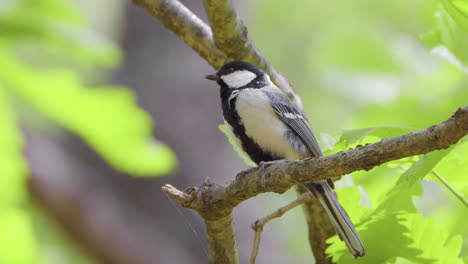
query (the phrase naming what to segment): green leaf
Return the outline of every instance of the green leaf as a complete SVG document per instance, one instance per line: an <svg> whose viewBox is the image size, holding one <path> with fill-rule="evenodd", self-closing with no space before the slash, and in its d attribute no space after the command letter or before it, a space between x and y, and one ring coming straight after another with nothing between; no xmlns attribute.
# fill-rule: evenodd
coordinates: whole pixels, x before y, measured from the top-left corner
<svg viewBox="0 0 468 264"><path fill-rule="evenodd" d="M5 263L26 264L37 263L38 258L37 243L32 228L30 216L25 210L13 207L0 211L0 235L1 233L0 242L0 263Z"/></svg>
<svg viewBox="0 0 468 264"><path fill-rule="evenodd" d="M342 242L336 243L340 240L335 236L327 241L333 243L326 251L327 254L332 256L333 263L344 264L353 264L357 263L361 264L392 263L396 257L402 257L408 260L414 261L416 263L433 263L430 259L424 258L420 256L422 252L421 250L411 246L414 243L408 234L409 230L403 223L405 213L394 213L392 214L372 217L365 225L358 225L357 230L366 248L366 255L358 260L353 259Z"/></svg>
<svg viewBox="0 0 468 264"><path fill-rule="evenodd" d="M385 199L387 194L395 185L402 170L398 168L385 165L375 167L375 168L367 172L365 171L360 171L352 173L352 178L355 185L365 187L366 192L370 199L371 205L372 208L376 208Z"/></svg>
<svg viewBox="0 0 468 264"><path fill-rule="evenodd" d="M408 233L414 242L410 245L423 251L422 252L421 257L434 260L436 264L444 264L448 263L453 264L463 264L463 262L459 255L461 251L463 241L461 236L457 235L450 238L447 230L432 218L424 219L421 214L409 214L404 216L405 226L407 226L409 231Z"/></svg>
<svg viewBox="0 0 468 264"><path fill-rule="evenodd" d="M412 201L412 197L416 195L419 196L422 194L422 189L420 183L425 176L438 164L440 160L448 154L453 148L452 146L451 148L432 152L424 156L401 175L394 187L385 195L385 198L375 211L373 214L379 214L387 212L396 212L400 211L413 212L417 212Z"/></svg>
<svg viewBox="0 0 468 264"><path fill-rule="evenodd" d="M444 7L453 19L457 24L459 26L467 33L468 33L468 2L464 0L441 0L441 2Z"/></svg>
<svg viewBox="0 0 468 264"><path fill-rule="evenodd" d="M27 200L26 180L27 170L25 162L22 156L22 136L19 130L16 126L16 118L9 104L8 99L0 85L0 235L0 263L14 263L23 264L36 263L37 257L37 243L32 229L30 215L22 207Z"/></svg>
<svg viewBox="0 0 468 264"><path fill-rule="evenodd" d="M79 135L105 159L110 165L119 170L133 175L144 176L162 175L171 171L176 165L175 155L168 147L152 138L152 125L150 116L136 105L135 97L129 90L119 87L110 87L91 89L84 87L79 81L76 75L69 71L61 70L38 71L22 64L4 50L0 50L0 68L10 70L0 72L0 82L7 86L14 94L52 120Z"/></svg>
<svg viewBox="0 0 468 264"><path fill-rule="evenodd" d="M413 195L422 195L421 181L437 164L440 160L448 154L453 148L432 152L426 155L413 165L401 175L395 185L383 195L383 199L379 202L374 210L363 210L355 206L347 206L355 223L357 218L352 215L358 214L362 220L356 227L367 249L368 254L363 258L361 263L384 263L386 260L392 262L395 257L399 256L412 261L420 261L417 263L432 263L426 258L422 258L418 255L422 252L417 248L410 246L412 244L411 237L406 234L409 230L403 225L404 214L417 212L412 200ZM329 240L333 243L326 252L333 256L333 260L338 263L353 263L353 259L345 252L347 251L343 243L340 242L336 236ZM356 197L352 199L351 203L356 203ZM389 218L394 218L389 222L387 222ZM338 190L339 199L340 194Z"/></svg>
<svg viewBox="0 0 468 264"><path fill-rule="evenodd" d="M219 125L218 128L227 138L229 142L233 148L239 156L244 162L246 164L250 166L256 167L257 166L248 156L240 147L240 144L236 143L236 139L235 138L227 127L223 124L221 125Z"/></svg>
<svg viewBox="0 0 468 264"><path fill-rule="evenodd" d="M449 182L460 188L460 189L468 185L467 177L468 173L468 144L466 140L462 140L456 144L454 148L434 169L439 173ZM438 180L432 176L426 179L438 182Z"/></svg>
<svg viewBox="0 0 468 264"><path fill-rule="evenodd" d="M120 50L112 42L90 30L85 28L82 16L67 1L55 0L44 0L40 1L30 0L17 1L10 7L0 12L0 28L2 32L0 39L4 42L10 42L10 44L23 52L31 50L32 54L26 57L36 57L38 61L45 60L49 61L54 60L73 59L74 62L87 66L92 65L98 65L108 67L116 66L120 62L121 58Z"/></svg>
<svg viewBox="0 0 468 264"><path fill-rule="evenodd" d="M381 127L376 127L348 130L344 131L337 143L343 143L346 145L351 145L362 142L366 137L372 136L380 138L390 138L395 137L416 131L414 128L403 127L391 126L379 126Z"/></svg>
<svg viewBox="0 0 468 264"><path fill-rule="evenodd" d="M8 99L0 85L0 212L4 206L18 205L26 199L26 193L25 189L27 169L22 154L22 136L16 125L16 118L13 111L10 106Z"/></svg>
<svg viewBox="0 0 468 264"><path fill-rule="evenodd" d="M369 214L372 210L369 208L361 205L360 201L362 198L364 190L358 186L352 187L347 187L337 190L336 191L338 199L340 203L345 209L353 223L359 223L363 216Z"/></svg>
<svg viewBox="0 0 468 264"><path fill-rule="evenodd" d="M465 73L468 73L468 49L466 48L468 45L468 9L466 1L456 0L441 0L434 11L435 28L420 37L424 44L437 54L456 66Z"/></svg>

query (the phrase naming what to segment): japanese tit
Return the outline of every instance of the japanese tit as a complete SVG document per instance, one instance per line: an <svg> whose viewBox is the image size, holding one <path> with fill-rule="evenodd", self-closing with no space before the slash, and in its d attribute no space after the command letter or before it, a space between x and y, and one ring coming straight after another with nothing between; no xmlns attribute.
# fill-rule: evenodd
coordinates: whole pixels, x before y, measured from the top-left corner
<svg viewBox="0 0 468 264"><path fill-rule="evenodd" d="M226 126L236 138L237 143L250 158L256 163L285 159L290 160L296 160L308 157L321 157L322 153L318 143L306 120L285 94L271 82L269 76L260 69L248 63L241 61L235 61L224 64L215 74L206 75L206 78L217 82L220 87L220 93L222 104L222 110ZM337 200L332 188L332 181L325 181L312 182L305 185L321 203L328 215L332 224L338 235L345 243L353 257L362 257L365 253L365 249L356 231L347 214Z"/></svg>

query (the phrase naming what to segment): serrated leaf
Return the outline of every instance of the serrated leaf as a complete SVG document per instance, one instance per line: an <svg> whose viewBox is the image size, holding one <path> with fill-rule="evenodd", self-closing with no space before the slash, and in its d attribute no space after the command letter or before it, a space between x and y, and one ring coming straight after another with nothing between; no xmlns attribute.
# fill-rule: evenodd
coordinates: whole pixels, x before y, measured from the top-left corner
<svg viewBox="0 0 468 264"><path fill-rule="evenodd" d="M49 118L80 136L104 158L110 165L119 170L133 175L144 176L162 175L171 171L176 165L175 155L168 147L152 138L152 125L150 116L136 105L135 96L128 90L121 87L111 87L88 89L81 84L75 74L69 71L63 70L38 71L23 64L4 50L0 50L0 68L9 70L0 72L0 82L7 86L14 94Z"/></svg>
<svg viewBox="0 0 468 264"><path fill-rule="evenodd" d="M361 215L362 220L357 226L358 232L367 250L366 257L362 258L362 264L392 262L398 256L411 261L418 261L418 263L433 263L430 259L421 257L422 250L409 245L414 243L408 234L409 230L403 225L404 215L417 212L412 200L413 195L422 195L421 180L436 166L438 162L450 152L453 148L432 152L426 155L414 164L400 176L395 185L384 195L382 200L374 210L369 210ZM353 263L353 259L346 253L346 249L343 243L338 242L336 235L329 241L335 243L327 249L327 253L332 255L334 261L339 261L336 263ZM353 215L355 206L350 206ZM386 222L388 218L393 218L392 222ZM377 248L375 248L375 241L379 241ZM381 243L388 243L388 245L381 245Z"/></svg>
<svg viewBox="0 0 468 264"><path fill-rule="evenodd" d="M422 180L439 162L444 157L454 148L452 146L451 148L432 152L424 156L407 170L402 174L394 186L385 196L385 198L375 211L373 214L381 214L387 212L395 212L399 211L416 212L416 209L412 201L412 197L416 195L419 196L422 194L422 188L420 184Z"/></svg>
<svg viewBox="0 0 468 264"><path fill-rule="evenodd" d="M240 146L236 141L235 137L227 127L223 124L222 124L218 126L218 129L227 137L228 141L231 145L240 158L244 161L244 163L250 166L256 167L257 166L248 156L240 147Z"/></svg>
<svg viewBox="0 0 468 264"><path fill-rule="evenodd" d="M416 248L410 246L413 242L408 234L409 230L403 223L403 213L394 213L389 215L379 216L375 216L363 225L358 225L357 230L361 238L366 249L366 255L356 262L348 252L344 243L339 242L337 235L327 241L333 243L326 251L327 255L331 255L334 263L343 264L353 264L357 263L362 264L386 263L388 261L393 261L396 257L400 257L419 263L433 263L430 259L424 258L420 256L422 251Z"/></svg>
<svg viewBox="0 0 468 264"><path fill-rule="evenodd" d="M459 256L462 246L462 237L458 235L449 238L449 232L433 219L429 218L425 219L421 214L409 214L404 216L404 223L408 228L409 234L413 241L411 247L419 248L422 252L421 257L422 257L434 260L434 264L444 264L448 263L455 264L462 264L463 262Z"/></svg>

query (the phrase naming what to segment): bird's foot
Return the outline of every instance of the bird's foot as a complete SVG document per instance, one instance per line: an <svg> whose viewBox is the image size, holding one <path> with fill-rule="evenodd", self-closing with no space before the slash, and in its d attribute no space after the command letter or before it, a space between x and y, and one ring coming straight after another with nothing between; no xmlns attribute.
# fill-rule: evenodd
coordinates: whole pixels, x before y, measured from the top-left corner
<svg viewBox="0 0 468 264"><path fill-rule="evenodd" d="M259 162L259 168L261 169L265 169L270 166L275 164L276 163L278 162L276 161L263 161Z"/></svg>

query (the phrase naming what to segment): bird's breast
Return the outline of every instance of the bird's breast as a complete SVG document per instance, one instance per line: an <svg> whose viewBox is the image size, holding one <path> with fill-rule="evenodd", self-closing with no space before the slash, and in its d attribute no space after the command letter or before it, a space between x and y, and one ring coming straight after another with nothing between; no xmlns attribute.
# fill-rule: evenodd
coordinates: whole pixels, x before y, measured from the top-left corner
<svg viewBox="0 0 468 264"><path fill-rule="evenodd" d="M278 118L271 106L267 95L262 92L258 89L244 89L237 96L236 105L236 109L242 123L245 128L246 135L252 139L262 149L272 153L276 156L286 159L292 160L301 158L288 140L286 135L290 133L290 129Z"/></svg>

